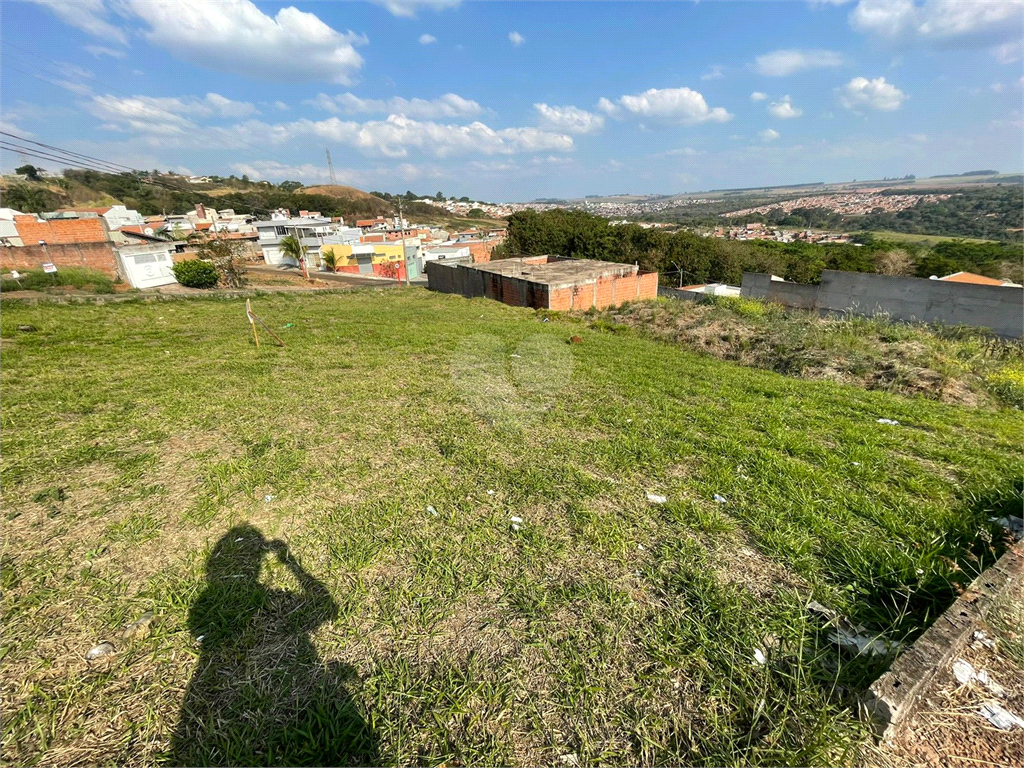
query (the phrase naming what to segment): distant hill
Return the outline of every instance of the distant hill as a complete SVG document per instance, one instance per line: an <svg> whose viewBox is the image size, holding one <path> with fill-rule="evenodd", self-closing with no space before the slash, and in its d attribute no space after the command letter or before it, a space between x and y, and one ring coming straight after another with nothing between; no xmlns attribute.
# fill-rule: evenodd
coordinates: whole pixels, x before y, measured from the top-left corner
<svg viewBox="0 0 1024 768"><path fill-rule="evenodd" d="M380 198L353 187L342 185L328 184L326 185L321 185L302 187L295 190L297 194L310 194L325 195L347 200L376 201L384 202Z"/></svg>

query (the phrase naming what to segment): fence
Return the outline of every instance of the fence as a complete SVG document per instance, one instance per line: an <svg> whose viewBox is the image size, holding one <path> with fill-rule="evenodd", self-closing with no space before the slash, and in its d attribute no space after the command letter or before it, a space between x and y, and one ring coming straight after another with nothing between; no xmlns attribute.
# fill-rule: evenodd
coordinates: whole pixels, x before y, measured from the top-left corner
<svg viewBox="0 0 1024 768"><path fill-rule="evenodd" d="M1021 288L955 283L936 280L825 270L818 286L772 281L770 275L744 272L741 295L778 303L785 306L825 312L840 312L863 316L886 315L892 320L987 328L1000 337L1021 338L1024 333L1024 292Z"/></svg>

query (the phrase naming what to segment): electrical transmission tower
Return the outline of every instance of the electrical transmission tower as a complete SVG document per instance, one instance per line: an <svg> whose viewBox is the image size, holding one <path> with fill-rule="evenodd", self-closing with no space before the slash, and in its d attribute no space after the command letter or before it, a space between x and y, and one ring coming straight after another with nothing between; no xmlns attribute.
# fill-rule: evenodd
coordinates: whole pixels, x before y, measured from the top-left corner
<svg viewBox="0 0 1024 768"><path fill-rule="evenodd" d="M329 172L330 179L332 184L337 184L336 177L329 149L326 149L326 153L327 161Z"/></svg>

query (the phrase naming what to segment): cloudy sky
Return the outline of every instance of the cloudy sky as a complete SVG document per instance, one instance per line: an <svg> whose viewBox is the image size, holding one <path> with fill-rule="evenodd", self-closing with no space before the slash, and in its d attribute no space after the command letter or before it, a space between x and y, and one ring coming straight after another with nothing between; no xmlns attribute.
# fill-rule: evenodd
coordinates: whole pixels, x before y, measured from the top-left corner
<svg viewBox="0 0 1024 768"><path fill-rule="evenodd" d="M3 3L0 37L0 117L4 131L128 166L316 183L328 180L324 149L330 149L339 181L366 189L434 191L500 201L624 192L656 193L988 169L1022 170L1022 65L1024 0L862 0L850 2L478 2L467 0L284 3L243 0L40 0ZM15 153L3 152L0 164L5 171L23 162Z"/></svg>

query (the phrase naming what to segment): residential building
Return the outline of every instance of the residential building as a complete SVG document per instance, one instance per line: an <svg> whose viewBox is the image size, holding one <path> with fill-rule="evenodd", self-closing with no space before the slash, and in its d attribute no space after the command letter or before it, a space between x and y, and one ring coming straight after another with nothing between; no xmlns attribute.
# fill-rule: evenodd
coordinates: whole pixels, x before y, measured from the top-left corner
<svg viewBox="0 0 1024 768"><path fill-rule="evenodd" d="M419 275L419 261L417 257L418 246L406 246L403 253L402 243L350 243L340 244L324 243L321 247L322 255L333 254L335 261L335 271L356 274L372 275L396 279L403 279L407 276L405 270L408 263L410 279Z"/></svg>
<svg viewBox="0 0 1024 768"><path fill-rule="evenodd" d="M295 236L306 249L307 265L312 268L319 268L321 248L327 238L335 234L335 224L328 218L300 218L275 219L253 222L258 234L258 242L263 253L264 261L270 265L280 265L285 264L297 266L294 260L285 256L281 246L281 241L290 236Z"/></svg>
<svg viewBox="0 0 1024 768"><path fill-rule="evenodd" d="M427 261L426 268L429 289L447 293L457 293L467 297L487 297L512 305L565 311L618 306L627 301L656 298L659 273L653 272L641 273L635 264L623 264L583 259L565 259L549 256L535 256L508 259L482 264L450 264L443 260Z"/></svg>
<svg viewBox="0 0 1024 768"><path fill-rule="evenodd" d="M1009 280L997 279L974 273L964 271L960 271L940 278L932 276L932 279L949 282L1010 287L1021 287Z"/></svg>
<svg viewBox="0 0 1024 768"><path fill-rule="evenodd" d="M37 217L33 214L13 216L15 227L23 245L88 243L95 242L110 242L111 238L105 220L96 214L83 218L68 216L55 216L49 219Z"/></svg>

